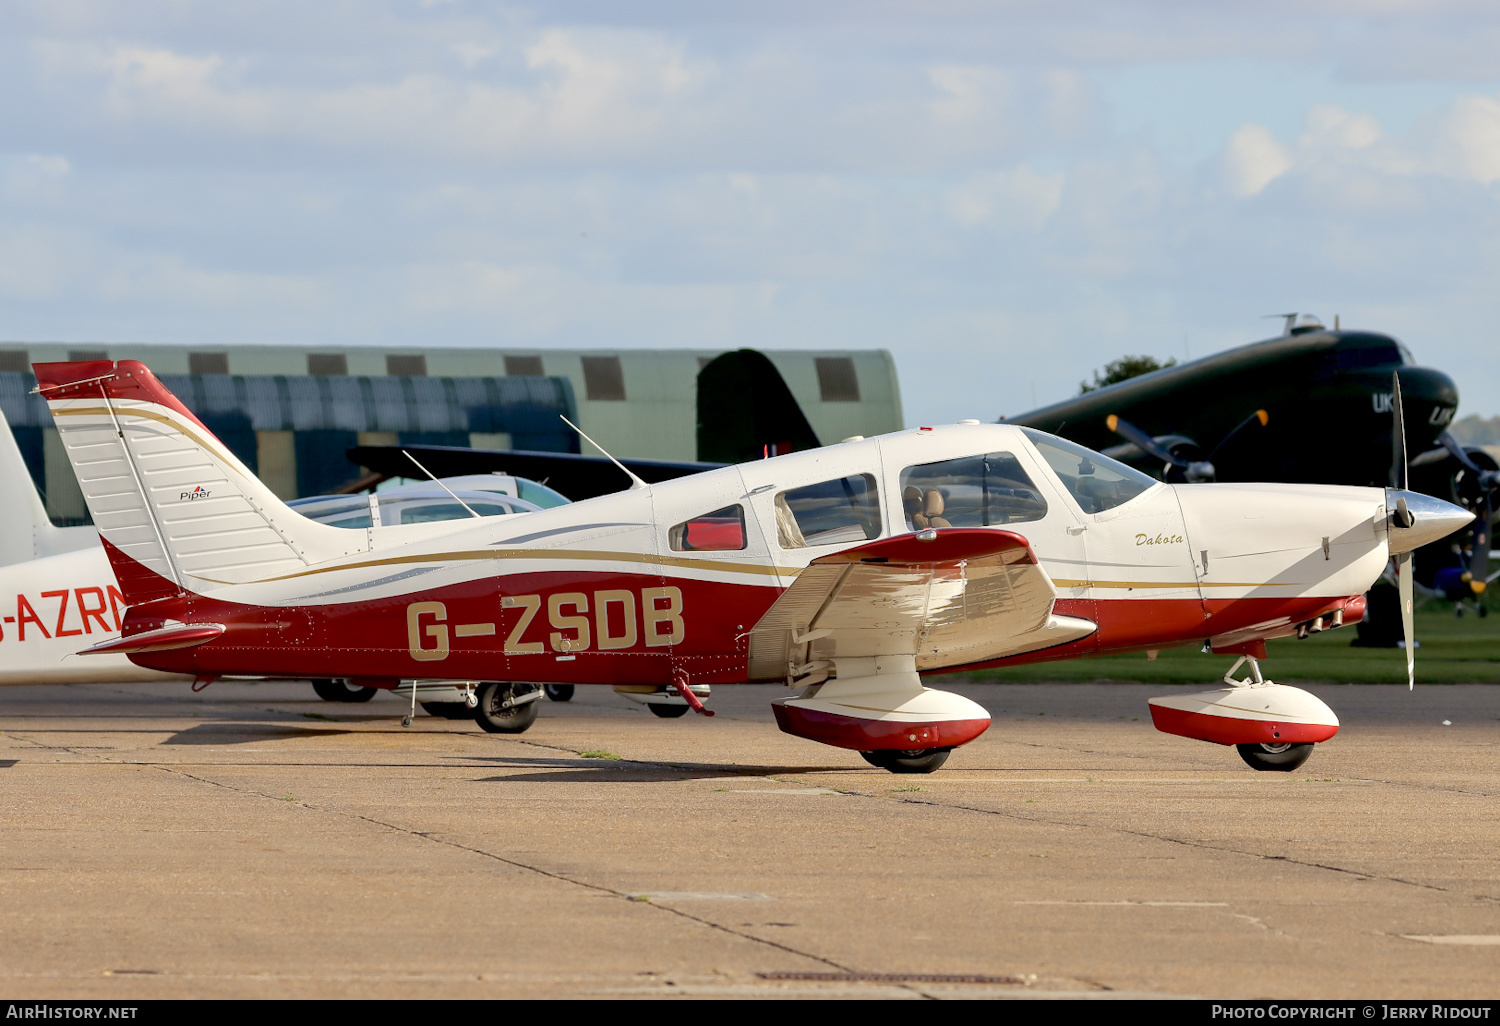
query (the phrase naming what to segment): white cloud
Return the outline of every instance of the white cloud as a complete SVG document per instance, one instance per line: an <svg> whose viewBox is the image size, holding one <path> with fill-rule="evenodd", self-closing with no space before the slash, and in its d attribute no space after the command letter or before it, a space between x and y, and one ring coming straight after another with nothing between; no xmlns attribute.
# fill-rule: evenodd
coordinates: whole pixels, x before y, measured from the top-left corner
<svg viewBox="0 0 1500 1026"><path fill-rule="evenodd" d="M1232 195L1242 198L1258 195L1273 181L1288 171L1292 165L1292 156L1264 125L1246 124L1237 129L1230 138L1222 157L1222 174L1225 183Z"/></svg>
<svg viewBox="0 0 1500 1026"><path fill-rule="evenodd" d="M1500 99L1490 96L1469 95L1458 98L1441 121L1437 164L1450 173L1487 185L1500 179Z"/></svg>
<svg viewBox="0 0 1500 1026"><path fill-rule="evenodd" d="M975 175L947 190L944 196L944 207L955 221L970 228L985 224L1003 230L1023 229L1038 230L1058 209L1063 196L1064 177L1062 173L1042 174L1023 164L1011 170Z"/></svg>

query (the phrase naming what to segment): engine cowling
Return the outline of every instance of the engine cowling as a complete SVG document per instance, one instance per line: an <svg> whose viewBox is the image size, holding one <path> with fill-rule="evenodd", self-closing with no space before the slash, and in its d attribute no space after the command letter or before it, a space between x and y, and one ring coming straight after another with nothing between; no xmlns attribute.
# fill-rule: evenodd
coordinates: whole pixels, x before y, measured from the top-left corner
<svg viewBox="0 0 1500 1026"><path fill-rule="evenodd" d="M1332 710L1316 696L1299 688L1268 683L1257 685L1228 687L1200 693L1152 698L1149 703L1154 726L1163 732L1224 745L1310 743L1326 741L1338 732L1339 722Z"/></svg>

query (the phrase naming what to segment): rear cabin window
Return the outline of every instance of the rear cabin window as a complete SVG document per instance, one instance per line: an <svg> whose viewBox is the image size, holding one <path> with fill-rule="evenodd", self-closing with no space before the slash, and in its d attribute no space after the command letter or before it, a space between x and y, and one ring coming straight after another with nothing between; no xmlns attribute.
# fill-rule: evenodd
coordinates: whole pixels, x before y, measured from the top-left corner
<svg viewBox="0 0 1500 1026"><path fill-rule="evenodd" d="M1023 431L1085 513L1098 513L1118 506L1134 498L1159 482L1139 471L1077 444L1034 429L1024 428Z"/></svg>
<svg viewBox="0 0 1500 1026"><path fill-rule="evenodd" d="M669 547L675 551L735 551L747 548L744 510L740 505L733 505L689 520L671 528L669 532Z"/></svg>
<svg viewBox="0 0 1500 1026"><path fill-rule="evenodd" d="M878 537L881 531L877 486L872 475L855 475L779 493L775 498L775 507L779 545L785 549L838 544L853 544Z"/></svg>
<svg viewBox="0 0 1500 1026"><path fill-rule="evenodd" d="M903 471L900 479L903 506L908 528L918 531L931 528L996 526L1043 519L1048 506L1018 461L1010 453L989 453L910 467Z"/></svg>

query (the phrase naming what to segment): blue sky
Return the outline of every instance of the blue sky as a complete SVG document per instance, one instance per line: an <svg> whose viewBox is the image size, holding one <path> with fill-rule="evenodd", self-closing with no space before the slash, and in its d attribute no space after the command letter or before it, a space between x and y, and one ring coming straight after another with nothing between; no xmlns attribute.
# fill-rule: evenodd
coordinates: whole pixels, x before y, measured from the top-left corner
<svg viewBox="0 0 1500 1026"><path fill-rule="evenodd" d="M136 342L564 346L883 346L896 355L909 423L1009 414L1072 394L1095 367L1126 352L1197 356L1273 333L1263 315L1298 309L1393 334L1460 382L1463 413L1500 413L1500 13L1489 3L970 3L634 3L304 2L116 4L17 0L0 9L0 338Z"/></svg>

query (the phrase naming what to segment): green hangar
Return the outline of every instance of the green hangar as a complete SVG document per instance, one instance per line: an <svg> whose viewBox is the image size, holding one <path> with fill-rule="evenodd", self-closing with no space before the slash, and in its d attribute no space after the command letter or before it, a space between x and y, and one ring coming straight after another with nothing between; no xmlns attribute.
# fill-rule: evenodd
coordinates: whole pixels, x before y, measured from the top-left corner
<svg viewBox="0 0 1500 1026"><path fill-rule="evenodd" d="M359 476L343 453L355 444L424 444L578 452L579 438L560 421L563 415L618 456L679 460L697 459L697 375L722 350L409 348L354 347L117 345L0 342L0 405L56 523L83 523L87 513L44 404L31 393L31 363L86 359L139 359L283 499L329 492ZM895 364L885 350L765 350L816 434L823 443L898 430L903 426Z"/></svg>

